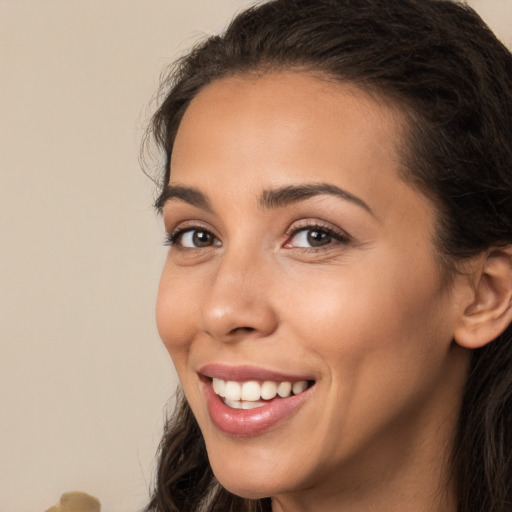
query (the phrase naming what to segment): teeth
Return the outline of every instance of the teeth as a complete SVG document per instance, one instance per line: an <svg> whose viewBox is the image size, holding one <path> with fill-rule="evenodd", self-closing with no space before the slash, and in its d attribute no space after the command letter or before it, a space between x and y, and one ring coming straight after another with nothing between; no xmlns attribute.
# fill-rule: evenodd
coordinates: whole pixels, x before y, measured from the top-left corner
<svg viewBox="0 0 512 512"><path fill-rule="evenodd" d="M233 401L237 401L241 399L241 387L239 383L237 382L231 381L227 381L225 384L225 396L226 400Z"/></svg>
<svg viewBox="0 0 512 512"><path fill-rule="evenodd" d="M225 399L225 404L232 408L239 409L252 409L260 407L264 405L264 402L248 401L233 401Z"/></svg>
<svg viewBox="0 0 512 512"><path fill-rule="evenodd" d="M225 397L225 381L217 378L213 378L213 388L216 394L222 397Z"/></svg>
<svg viewBox="0 0 512 512"><path fill-rule="evenodd" d="M246 401L256 401L260 399L260 386L258 382L254 381L249 381L243 383L241 390L241 400Z"/></svg>
<svg viewBox="0 0 512 512"><path fill-rule="evenodd" d="M274 382L268 381L266 381L262 384L260 393L262 399L267 400L273 399L276 396L277 392L277 384Z"/></svg>
<svg viewBox="0 0 512 512"><path fill-rule="evenodd" d="M299 382L295 382L292 387L293 394L299 394L307 389L307 382L305 381L297 381Z"/></svg>
<svg viewBox="0 0 512 512"><path fill-rule="evenodd" d="M277 387L277 393L280 397L284 398L290 396L292 390L292 386L290 382L281 382Z"/></svg>
<svg viewBox="0 0 512 512"><path fill-rule="evenodd" d="M308 386L307 381L298 381L294 383L287 381L278 383L271 381L266 381L262 383L255 381L248 381L241 383L234 381L226 381L213 377L212 382L213 389L216 394L222 397L227 405L234 408L251 409L249 408L259 407L265 403L259 400L270 400L278 395L282 398L286 398L292 395L292 393L296 395L306 390Z"/></svg>

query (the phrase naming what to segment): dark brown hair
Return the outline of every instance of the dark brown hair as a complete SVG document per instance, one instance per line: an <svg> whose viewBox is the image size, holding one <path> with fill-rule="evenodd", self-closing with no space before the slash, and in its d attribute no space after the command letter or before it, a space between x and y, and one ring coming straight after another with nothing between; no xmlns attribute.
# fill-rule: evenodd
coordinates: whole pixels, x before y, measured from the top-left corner
<svg viewBox="0 0 512 512"><path fill-rule="evenodd" d="M166 157L161 185L168 184L174 139L184 112L193 98L208 83L230 75L285 70L316 72L335 80L350 82L372 93L392 100L407 116L407 132L404 147L404 177L436 203L439 214L436 243L440 261L448 276L454 274L460 262L490 247L512 243L512 56L472 9L463 4L448 0L273 0L238 14L223 35L208 38L177 63L163 85L165 98L153 119L151 133ZM510 327L493 342L473 352L452 459L457 486L459 512L510 512L512 505L512 331ZM211 472L202 435L185 399L180 395L174 415L167 424L161 447L156 487L146 512L251 512L271 510L270 499L250 501L224 491Z"/></svg>

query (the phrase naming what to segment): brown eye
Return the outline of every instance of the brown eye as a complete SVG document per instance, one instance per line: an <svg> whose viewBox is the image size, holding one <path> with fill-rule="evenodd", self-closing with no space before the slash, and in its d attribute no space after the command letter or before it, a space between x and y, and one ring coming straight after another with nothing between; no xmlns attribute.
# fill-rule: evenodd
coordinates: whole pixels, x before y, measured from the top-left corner
<svg viewBox="0 0 512 512"><path fill-rule="evenodd" d="M180 232L173 236L173 243L186 248L202 248L212 246L219 246L220 242L210 231L202 229L188 229Z"/></svg>
<svg viewBox="0 0 512 512"><path fill-rule="evenodd" d="M316 228L305 228L297 231L286 245L290 247L307 248L324 246L330 244L333 240L333 235L327 230Z"/></svg>
<svg viewBox="0 0 512 512"><path fill-rule="evenodd" d="M330 234L324 231L318 230L307 230L307 241L310 246L316 247L328 244L333 240Z"/></svg>
<svg viewBox="0 0 512 512"><path fill-rule="evenodd" d="M210 232L202 231L194 231L192 235L192 241L194 246L197 247L203 247L211 245L213 237Z"/></svg>

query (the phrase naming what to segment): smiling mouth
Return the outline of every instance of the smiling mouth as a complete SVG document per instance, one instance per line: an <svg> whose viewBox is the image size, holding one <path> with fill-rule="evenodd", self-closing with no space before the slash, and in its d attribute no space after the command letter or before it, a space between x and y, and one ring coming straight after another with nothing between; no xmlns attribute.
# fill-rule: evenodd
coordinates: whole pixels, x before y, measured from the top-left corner
<svg viewBox="0 0 512 512"><path fill-rule="evenodd" d="M275 399L283 399L298 395L302 393L314 385L314 381L306 380L301 380L293 382L287 381L266 381L260 382L255 380L251 380L242 382L213 378L211 379L213 391L223 400L224 404L233 409L253 409L262 407Z"/></svg>

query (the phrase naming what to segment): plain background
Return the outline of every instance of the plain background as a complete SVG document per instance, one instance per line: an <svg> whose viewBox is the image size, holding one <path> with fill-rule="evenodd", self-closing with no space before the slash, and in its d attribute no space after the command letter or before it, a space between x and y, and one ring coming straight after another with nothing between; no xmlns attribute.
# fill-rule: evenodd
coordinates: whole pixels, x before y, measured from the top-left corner
<svg viewBox="0 0 512 512"><path fill-rule="evenodd" d="M253 2L241 0L0 0L0 512L41 512L57 502L61 493L79 489L100 497L103 512L135 512L145 505L155 466L154 455L161 433L165 407L176 386L175 373L154 326L154 303L159 274L165 254L162 227L151 207L155 194L154 184L141 172L138 161L140 139L149 118L161 71L203 35L220 31L232 14ZM471 2L507 44L512 47L512 0L475 0Z"/></svg>

